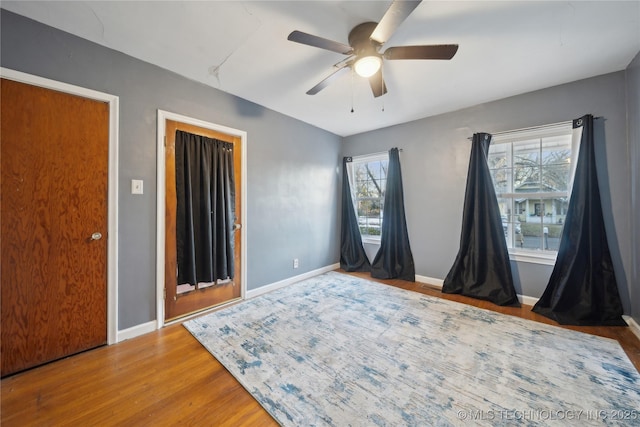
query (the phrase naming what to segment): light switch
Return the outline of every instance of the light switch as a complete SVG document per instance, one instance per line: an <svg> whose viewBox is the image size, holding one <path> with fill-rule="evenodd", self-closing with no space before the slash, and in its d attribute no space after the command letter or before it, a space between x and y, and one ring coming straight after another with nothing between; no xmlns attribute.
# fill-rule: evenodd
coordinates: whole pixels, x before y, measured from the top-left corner
<svg viewBox="0 0 640 427"><path fill-rule="evenodd" d="M143 180L140 180L132 179L131 184L131 194L143 194Z"/></svg>

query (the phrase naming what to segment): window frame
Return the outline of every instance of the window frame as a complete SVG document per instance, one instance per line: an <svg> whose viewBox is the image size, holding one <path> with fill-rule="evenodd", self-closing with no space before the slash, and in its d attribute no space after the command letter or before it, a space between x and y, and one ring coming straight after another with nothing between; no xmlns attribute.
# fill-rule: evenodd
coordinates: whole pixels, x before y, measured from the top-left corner
<svg viewBox="0 0 640 427"><path fill-rule="evenodd" d="M535 127L512 131L502 132L493 136L490 147L488 158L491 154L491 147L503 144L511 144L510 152L513 160L514 147L520 144L530 143L535 139L542 153L544 139L561 136L570 136L570 168L566 191L543 191L541 187L538 192L532 192L530 198L540 198L540 204L542 200L565 196L568 204L570 197L578 151L578 143L573 136L572 121L543 126ZM543 250L519 248L509 242L513 232L513 226L511 226L505 238L510 256L510 260L524 262L547 265L554 265L557 257L557 250ZM511 200L512 212L515 207L516 200L523 197L521 193L517 193L513 187L514 181L513 172L509 176L510 182L508 186L510 191L500 193L495 182L493 183L497 198ZM542 217L539 224L544 228L544 221ZM510 164L511 172L515 166ZM538 167L542 169L543 165L539 163ZM491 171L497 170L489 166ZM510 225L516 223L509 220Z"/></svg>
<svg viewBox="0 0 640 427"><path fill-rule="evenodd" d="M358 210L358 203L360 199L358 196L355 173L355 166L358 164L370 163L383 161L387 161L387 167L388 169L389 153L387 152L382 152L380 153L376 153L357 156L351 156L351 161L348 165L349 171L348 176L349 182L352 192L352 199L354 210L356 214L356 218L359 222ZM358 222L358 225L361 235L362 242L370 244L380 244L381 239L381 235L375 235L363 234ZM381 207L381 213L384 206L384 195L380 199ZM382 227L382 218L381 216L380 225L380 230ZM386 178L385 176L385 187L386 185Z"/></svg>

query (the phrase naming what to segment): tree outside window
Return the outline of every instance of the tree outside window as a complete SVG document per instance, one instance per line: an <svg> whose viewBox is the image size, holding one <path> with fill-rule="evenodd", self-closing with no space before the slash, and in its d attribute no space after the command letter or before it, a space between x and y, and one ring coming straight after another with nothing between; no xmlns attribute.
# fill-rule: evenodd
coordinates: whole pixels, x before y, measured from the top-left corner
<svg viewBox="0 0 640 427"><path fill-rule="evenodd" d="M550 132L546 129L540 131L537 136L535 129L527 131L525 135L507 136L493 142L489 150L488 162L499 203L507 246L511 249L528 251L557 252L567 210L571 179L571 163L575 153L572 153L572 130L570 124Z"/></svg>
<svg viewBox="0 0 640 427"><path fill-rule="evenodd" d="M383 216L384 197L385 193L388 165L388 153L381 155L366 156L358 157L354 157L350 169L350 179L353 191L354 199L360 232L364 237L368 236L379 237L381 233L381 228Z"/></svg>

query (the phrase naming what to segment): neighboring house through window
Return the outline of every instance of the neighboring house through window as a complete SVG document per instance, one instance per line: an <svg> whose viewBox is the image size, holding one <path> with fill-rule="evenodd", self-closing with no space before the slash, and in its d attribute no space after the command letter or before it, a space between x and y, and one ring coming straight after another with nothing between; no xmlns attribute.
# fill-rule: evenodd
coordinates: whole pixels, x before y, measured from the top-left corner
<svg viewBox="0 0 640 427"><path fill-rule="evenodd" d="M572 129L571 122L561 124L504 133L494 136L490 146L488 160L500 209L505 236L510 253L516 260L519 256L546 259L554 259L557 252L567 211L578 147L572 147Z"/></svg>
<svg viewBox="0 0 640 427"><path fill-rule="evenodd" d="M360 231L364 241L379 241L381 232L388 165L388 152L362 156L354 156L348 166L349 178Z"/></svg>

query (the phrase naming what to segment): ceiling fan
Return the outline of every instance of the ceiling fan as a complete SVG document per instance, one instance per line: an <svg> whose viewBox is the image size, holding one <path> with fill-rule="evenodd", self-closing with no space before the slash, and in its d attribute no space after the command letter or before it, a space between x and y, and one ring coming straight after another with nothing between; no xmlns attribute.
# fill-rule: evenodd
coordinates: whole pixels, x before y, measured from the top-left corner
<svg viewBox="0 0 640 427"><path fill-rule="evenodd" d="M379 23L367 22L358 25L351 30L348 37L349 45L299 31L294 31L289 34L288 40L303 44L328 50L349 56L333 66L338 69L331 74L307 92L308 95L314 95L326 87L345 72L352 68L360 76L368 78L374 97L378 97L388 92L382 74L382 60L404 60L408 59L419 60L449 60L455 55L458 49L458 44L405 46L391 47L381 53L380 50L384 43L388 41L395 31L417 6L421 1L406 1L394 0L382 18Z"/></svg>

